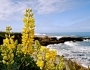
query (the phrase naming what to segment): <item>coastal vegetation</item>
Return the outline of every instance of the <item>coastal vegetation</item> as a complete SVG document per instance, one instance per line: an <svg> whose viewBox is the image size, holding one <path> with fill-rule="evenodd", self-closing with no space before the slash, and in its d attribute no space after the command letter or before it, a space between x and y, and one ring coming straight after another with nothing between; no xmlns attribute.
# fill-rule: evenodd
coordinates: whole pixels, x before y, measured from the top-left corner
<svg viewBox="0 0 90 70"><path fill-rule="evenodd" d="M77 63L70 60L65 60L63 56L59 56L58 57L57 52L56 50L52 50L49 48L47 48L43 45L41 45L41 41L40 43L37 39L35 39L34 33L35 25L35 21L33 17L33 14L32 9L26 9L26 13L23 15L25 16L23 20L24 24L24 28L22 29L22 33L11 33L12 27L8 26L6 26L6 32L0 32L0 45L1 43L0 48L0 70L90 70L88 67L88 69L81 66L77 64ZM52 41L56 39L57 38L48 38L46 35L46 38L50 39L49 41L51 40ZM77 38L72 38L75 40L77 40ZM79 38L80 41L83 41L81 40L83 39ZM45 40L44 38L44 42L46 42ZM65 38L64 38L64 39L68 40ZM62 41L64 42L63 39ZM58 43L60 43L59 41Z"/></svg>

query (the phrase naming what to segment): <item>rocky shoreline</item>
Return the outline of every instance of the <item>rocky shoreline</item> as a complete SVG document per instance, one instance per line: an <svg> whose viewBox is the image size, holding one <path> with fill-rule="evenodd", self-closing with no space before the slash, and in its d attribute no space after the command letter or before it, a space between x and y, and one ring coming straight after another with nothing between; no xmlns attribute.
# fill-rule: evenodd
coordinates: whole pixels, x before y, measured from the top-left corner
<svg viewBox="0 0 90 70"><path fill-rule="evenodd" d="M38 40L39 41L41 45L46 46L50 44L56 44L63 43L67 41L74 41L72 42L80 41L84 41L85 40L90 39L88 36L88 38L78 37L64 37L64 36L58 39L57 38L57 37L43 36L36 36L35 35L34 40ZM83 70L89 70L87 68L79 64L76 63L78 62L75 62L71 61L71 63L75 65L75 67L80 69L83 68ZM68 65L70 61L68 60L70 59L64 59L65 61L66 70L70 70L70 66ZM58 59L59 55L57 55L57 59L59 60L59 57Z"/></svg>
<svg viewBox="0 0 90 70"><path fill-rule="evenodd" d="M44 36L36 36L35 35L34 40L38 40L39 41L41 45L46 46L50 44L56 44L63 43L67 41L73 41L74 42L79 41L83 41L87 39L90 39L90 38L77 37L62 37L58 39L57 38L57 37Z"/></svg>

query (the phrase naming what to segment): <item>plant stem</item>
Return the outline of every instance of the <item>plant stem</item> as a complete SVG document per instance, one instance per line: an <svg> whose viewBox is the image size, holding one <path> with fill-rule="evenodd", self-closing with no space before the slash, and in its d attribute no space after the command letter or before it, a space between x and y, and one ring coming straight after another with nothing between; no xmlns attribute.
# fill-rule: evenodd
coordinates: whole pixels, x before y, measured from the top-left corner
<svg viewBox="0 0 90 70"><path fill-rule="evenodd" d="M21 66L24 62L26 58L26 54L25 56L18 68L22 67Z"/></svg>
<svg viewBox="0 0 90 70"><path fill-rule="evenodd" d="M8 67L8 70L11 70L10 64L6 66Z"/></svg>

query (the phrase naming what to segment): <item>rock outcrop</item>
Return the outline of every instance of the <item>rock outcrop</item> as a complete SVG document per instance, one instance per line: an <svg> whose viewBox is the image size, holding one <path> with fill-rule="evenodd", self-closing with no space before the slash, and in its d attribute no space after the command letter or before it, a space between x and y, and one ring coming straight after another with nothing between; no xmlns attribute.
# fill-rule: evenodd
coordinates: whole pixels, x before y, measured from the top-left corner
<svg viewBox="0 0 90 70"><path fill-rule="evenodd" d="M44 46L46 46L50 44L54 44L63 43L67 41L75 41L73 42L78 41L83 41L83 38L71 37L63 37L59 39L58 39L55 37L43 36L44 37L37 36L36 35L34 39L37 40L39 40L40 44Z"/></svg>

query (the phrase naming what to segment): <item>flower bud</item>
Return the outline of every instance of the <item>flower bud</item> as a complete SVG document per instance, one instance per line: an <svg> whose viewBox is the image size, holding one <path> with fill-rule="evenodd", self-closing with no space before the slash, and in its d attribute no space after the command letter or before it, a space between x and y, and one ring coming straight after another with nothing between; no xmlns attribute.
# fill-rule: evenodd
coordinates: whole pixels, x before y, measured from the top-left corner
<svg viewBox="0 0 90 70"><path fill-rule="evenodd" d="M3 56L3 60L7 60L7 56Z"/></svg>
<svg viewBox="0 0 90 70"><path fill-rule="evenodd" d="M26 9L26 12L29 12L29 9Z"/></svg>
<svg viewBox="0 0 90 70"><path fill-rule="evenodd" d="M3 64L6 64L6 61L4 60L2 60Z"/></svg>
<svg viewBox="0 0 90 70"><path fill-rule="evenodd" d="M31 13L32 11L31 7L30 9L29 9Z"/></svg>

